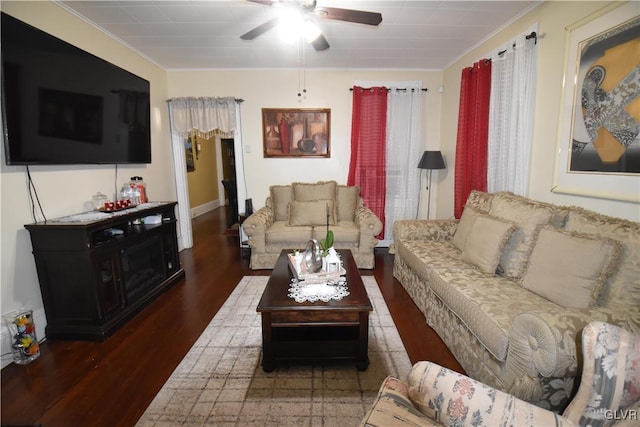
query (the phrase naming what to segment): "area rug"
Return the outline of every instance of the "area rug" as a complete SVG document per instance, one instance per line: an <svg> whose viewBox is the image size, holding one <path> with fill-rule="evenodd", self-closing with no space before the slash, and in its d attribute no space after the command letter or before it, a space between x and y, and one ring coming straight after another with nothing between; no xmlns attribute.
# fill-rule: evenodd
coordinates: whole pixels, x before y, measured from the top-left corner
<svg viewBox="0 0 640 427"><path fill-rule="evenodd" d="M370 365L365 372L358 371L353 364L298 365L278 368L267 374L261 368L261 318L256 308L268 280L266 276L249 276L243 278L138 421L137 426L332 426L357 426L371 405L384 378L389 374L405 379L411 367L410 361L374 277L364 275L363 280L374 309L370 316L369 343Z"/></svg>

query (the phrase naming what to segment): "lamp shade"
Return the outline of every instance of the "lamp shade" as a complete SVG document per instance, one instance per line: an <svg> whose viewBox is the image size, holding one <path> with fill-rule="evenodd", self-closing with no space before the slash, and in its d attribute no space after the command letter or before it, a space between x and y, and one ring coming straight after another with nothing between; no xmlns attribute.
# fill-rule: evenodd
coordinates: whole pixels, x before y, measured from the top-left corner
<svg viewBox="0 0 640 427"><path fill-rule="evenodd" d="M441 153L438 149L438 151L424 151L424 152L417 167L420 169L445 169L445 164Z"/></svg>

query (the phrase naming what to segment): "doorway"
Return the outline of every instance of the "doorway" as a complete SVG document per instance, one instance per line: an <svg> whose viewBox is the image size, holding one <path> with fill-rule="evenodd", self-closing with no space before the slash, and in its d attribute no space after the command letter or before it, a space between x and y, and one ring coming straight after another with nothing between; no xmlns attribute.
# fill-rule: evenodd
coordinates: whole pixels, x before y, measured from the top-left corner
<svg viewBox="0 0 640 427"><path fill-rule="evenodd" d="M238 197L236 177L234 138L221 138L222 183L226 196L226 203L228 225L229 229L239 222L238 202Z"/></svg>

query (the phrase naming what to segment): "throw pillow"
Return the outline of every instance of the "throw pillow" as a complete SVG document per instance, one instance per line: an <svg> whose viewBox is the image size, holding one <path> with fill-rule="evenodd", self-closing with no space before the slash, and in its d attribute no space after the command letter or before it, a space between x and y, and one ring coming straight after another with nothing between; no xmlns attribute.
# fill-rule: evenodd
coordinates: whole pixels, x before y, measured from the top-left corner
<svg viewBox="0 0 640 427"><path fill-rule="evenodd" d="M588 308L594 304L605 281L611 275L618 263L621 255L621 247L620 243L611 239L605 239L556 229L550 226L545 226L540 232L530 258L528 267L522 280L522 286L551 301L564 307L580 309Z"/></svg>
<svg viewBox="0 0 640 427"><path fill-rule="evenodd" d="M619 241L624 249L618 268L600 294L598 304L600 306L619 309L624 312L630 307L640 307L640 223L612 217L586 210L582 208L572 207L566 226L566 230L595 235L604 238L608 238Z"/></svg>
<svg viewBox="0 0 640 427"><path fill-rule="evenodd" d="M295 182L292 184L293 200L300 201L331 200L336 200L337 194L337 181L321 181L316 183L305 183Z"/></svg>
<svg viewBox="0 0 640 427"><path fill-rule="evenodd" d="M462 258L478 267L483 273L494 275L498 266L503 249L505 245L515 228L513 224L496 219L486 215L479 215L475 221L467 237L465 245L462 254Z"/></svg>
<svg viewBox="0 0 640 427"><path fill-rule="evenodd" d="M360 193L360 186L354 186L338 185L338 192L337 206L338 214L338 221L355 221L355 212L358 205L358 201Z"/></svg>
<svg viewBox="0 0 640 427"><path fill-rule="evenodd" d="M467 237L472 228L475 221L480 214L477 210L468 206L465 206L461 217L457 225L456 231L451 239L451 243L455 245L459 249L463 251L466 243Z"/></svg>
<svg viewBox="0 0 640 427"><path fill-rule="evenodd" d="M534 201L508 192L495 193L489 212L492 216L514 223L517 227L504 249L500 263L501 272L505 277L521 278L523 274L532 249L534 245L538 227L550 223L554 213L552 206Z"/></svg>
<svg viewBox="0 0 640 427"><path fill-rule="evenodd" d="M291 200L292 196L292 190L290 185L274 185L270 187L270 194L273 207L274 211L274 219L277 221L284 221L288 220L288 205Z"/></svg>
<svg viewBox="0 0 640 427"><path fill-rule="evenodd" d="M316 200L314 201L292 201L289 205L289 226L326 226L327 222L327 212L329 215L329 224L334 226L336 222L335 205L333 200Z"/></svg>

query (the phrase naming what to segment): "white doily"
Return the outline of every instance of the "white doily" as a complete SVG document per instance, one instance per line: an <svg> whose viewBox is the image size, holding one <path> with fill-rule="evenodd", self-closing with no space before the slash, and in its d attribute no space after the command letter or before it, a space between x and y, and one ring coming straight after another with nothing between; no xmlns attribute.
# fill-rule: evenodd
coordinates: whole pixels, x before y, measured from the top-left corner
<svg viewBox="0 0 640 427"><path fill-rule="evenodd" d="M289 289L288 296L297 302L300 303L307 301L312 302L320 301L327 302L331 300L340 300L350 294L347 288L345 279L335 284L321 283L306 284L304 281L299 282L295 279L292 279Z"/></svg>

